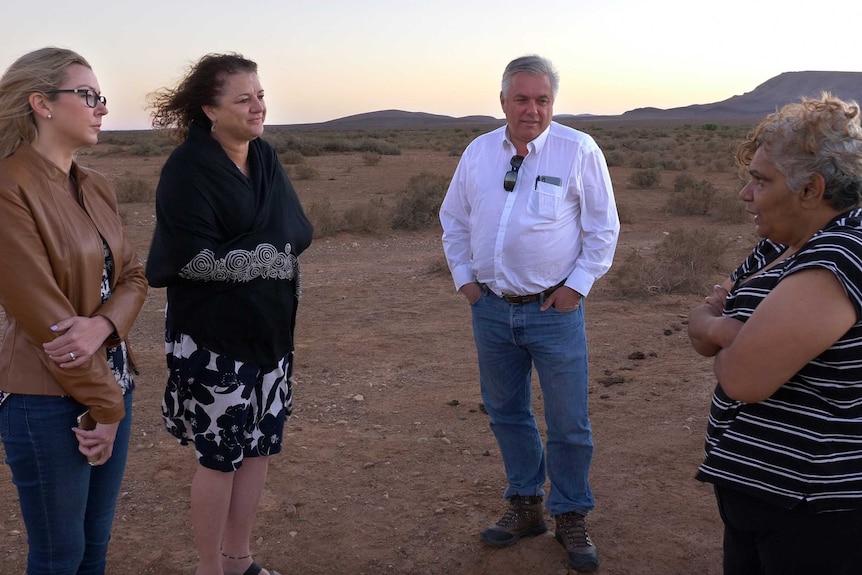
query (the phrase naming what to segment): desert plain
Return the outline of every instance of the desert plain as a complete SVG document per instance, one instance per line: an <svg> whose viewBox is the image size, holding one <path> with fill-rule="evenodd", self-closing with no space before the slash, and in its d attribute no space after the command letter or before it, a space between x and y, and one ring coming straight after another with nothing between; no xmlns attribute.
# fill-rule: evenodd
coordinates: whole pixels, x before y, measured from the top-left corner
<svg viewBox="0 0 862 575"><path fill-rule="evenodd" d="M418 173L450 178L464 144L492 125L332 132L273 129L263 137L280 143L297 192L321 232L303 258L303 292L297 324L295 411L285 430L285 449L273 459L253 533L252 551L258 562L285 575L461 575L570 574L566 554L550 534L525 540L506 550L482 546L478 532L498 519L505 508L503 464L481 403L468 306L454 288L443 260L439 224L396 230L387 225ZM595 445L591 480L597 504L587 523L599 551L602 575L715 575L721 573L721 526L710 486L696 481L713 382L710 360L693 353L686 334L687 311L700 302L710 286L725 277L756 242L751 222L733 211L740 182L731 157L747 127L717 123L583 122L573 125L593 135L607 154L622 224L615 265L586 298L590 370L590 409ZM189 521L189 486L196 465L192 447L181 447L164 429L159 412L165 377L163 342L165 291L152 288L130 338L139 363L129 460L108 559L109 574L181 574L197 561ZM170 146L146 132L104 134L100 144L79 154L78 162L107 174L121 193L121 213L144 261L154 226L153 191ZM26 561L26 536L8 466L0 466L0 574L23 574ZM681 193L675 183L682 173L697 183L703 208L679 209ZM649 268L675 237L680 255L670 257L679 267ZM543 430L542 391L534 378L532 406ZM707 243L721 247L705 268L697 259ZM679 269L696 269L694 284L678 285Z"/></svg>

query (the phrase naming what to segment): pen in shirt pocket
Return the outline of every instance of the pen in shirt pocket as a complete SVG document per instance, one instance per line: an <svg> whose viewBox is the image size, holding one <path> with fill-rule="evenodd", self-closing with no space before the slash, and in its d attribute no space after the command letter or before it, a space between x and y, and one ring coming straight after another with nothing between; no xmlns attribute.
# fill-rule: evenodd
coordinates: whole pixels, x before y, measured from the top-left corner
<svg viewBox="0 0 862 575"><path fill-rule="evenodd" d="M539 181L541 182L556 186L561 186L562 181L560 177L546 176L541 175L537 177L534 185L534 189L537 189Z"/></svg>

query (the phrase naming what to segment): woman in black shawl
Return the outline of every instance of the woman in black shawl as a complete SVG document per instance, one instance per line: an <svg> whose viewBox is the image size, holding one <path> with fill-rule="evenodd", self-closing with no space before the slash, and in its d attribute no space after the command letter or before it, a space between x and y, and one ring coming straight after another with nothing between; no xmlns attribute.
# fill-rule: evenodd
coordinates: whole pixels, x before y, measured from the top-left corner
<svg viewBox="0 0 862 575"><path fill-rule="evenodd" d="M311 243L312 229L274 149L262 140L266 110L256 64L236 54L209 54L196 63L176 88L157 91L152 98L154 128L174 128L183 140L164 165L157 190L156 227L145 271L151 287L167 287L166 332L167 383L162 412L168 430L184 444L194 442L198 465L192 484L191 499L192 526L199 556L197 574L254 575L266 572L250 556L251 529L268 468L268 456L280 452L284 425L292 410L294 327L300 284L298 255Z"/></svg>

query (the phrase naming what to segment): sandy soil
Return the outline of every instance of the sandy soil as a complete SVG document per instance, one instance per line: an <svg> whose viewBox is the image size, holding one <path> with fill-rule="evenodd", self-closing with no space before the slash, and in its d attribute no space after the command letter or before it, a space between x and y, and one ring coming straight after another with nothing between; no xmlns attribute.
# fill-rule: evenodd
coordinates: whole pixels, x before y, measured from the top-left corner
<svg viewBox="0 0 862 575"><path fill-rule="evenodd" d="M273 459L254 531L252 550L258 562L287 574L415 574L504 575L522 573L569 574L565 552L548 533L503 550L484 547L478 532L498 519L505 507L503 465L480 400L468 308L452 285L443 261L438 229L373 236L344 234L317 239L303 258L304 289L298 323L296 410L286 429L285 451ZM599 550L603 575L710 575L720 573L721 528L710 487L692 479L699 463L713 378L709 361L691 351L685 331L686 312L701 296L657 296L640 302L615 296L608 280L613 271L595 287L586 304L591 361L590 407L596 446L591 478L597 504L587 523ZM162 346L164 291L152 289L132 335L140 363L129 461L109 556L109 574L178 574L197 561L189 526L189 487L195 464L192 448L179 446L163 429L159 410L165 375ZM379 195L391 206L411 175L425 170L450 176L458 159L444 152L408 151L367 167L358 153L309 158L320 174L319 179L294 182L305 204L326 196L337 211ZM611 169L619 202L632 208L632 221L624 224L618 254L656 243L670 225L717 226L701 218L671 218L662 210L669 189L633 190L626 187L627 170ZM0 465L0 573L19 574L25 569L26 537L8 467ZM113 177L139 176L154 183L164 158L93 155L80 161ZM152 204L127 204L121 209L144 259L154 222ZM735 240L742 251L753 243L748 224L713 229ZM542 421L541 390L534 381L534 409Z"/></svg>

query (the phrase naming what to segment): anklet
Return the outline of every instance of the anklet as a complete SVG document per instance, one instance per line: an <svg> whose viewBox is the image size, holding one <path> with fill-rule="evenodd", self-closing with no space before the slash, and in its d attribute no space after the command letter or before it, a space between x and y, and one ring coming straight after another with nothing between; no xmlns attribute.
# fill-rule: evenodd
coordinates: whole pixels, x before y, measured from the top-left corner
<svg viewBox="0 0 862 575"><path fill-rule="evenodd" d="M250 553L244 556L233 556L225 554L223 551L220 551L221 555L226 558L229 559L236 560L240 560L245 559L251 557Z"/></svg>

